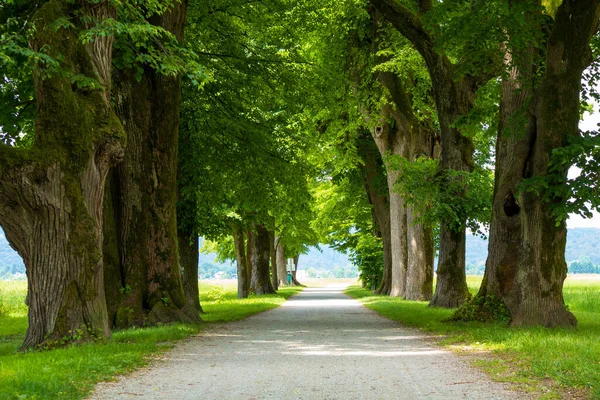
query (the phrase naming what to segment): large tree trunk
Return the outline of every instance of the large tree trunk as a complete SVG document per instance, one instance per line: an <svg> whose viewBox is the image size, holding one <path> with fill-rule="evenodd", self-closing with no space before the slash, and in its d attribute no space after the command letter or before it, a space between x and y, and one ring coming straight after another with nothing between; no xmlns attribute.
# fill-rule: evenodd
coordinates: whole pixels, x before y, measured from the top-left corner
<svg viewBox="0 0 600 400"><path fill-rule="evenodd" d="M42 78L37 72L34 78L37 107L34 147L30 150L18 150L0 143L0 222L12 247L18 251L25 263L28 279L28 326L22 349L46 345L58 345L65 336L73 340L110 336L104 290L102 250L102 209L105 181L109 168L123 156L124 132L109 103L110 96L107 90L81 89L71 83L70 78L59 75ZM110 68L113 37L96 38L89 46L82 45L78 36L86 18L94 17L101 21L116 16L111 2L100 2L90 8L80 3L53 0L43 4L33 16L36 27L31 43L35 51L46 47L54 57L62 57L62 68L95 79L106 88L110 88ZM55 29L54 22L60 18L72 21L73 27Z"/></svg>
<svg viewBox="0 0 600 400"><path fill-rule="evenodd" d="M269 265L270 256L269 233L263 225L256 225L255 231L252 237L251 243L252 251L252 264L251 287L254 293L259 295L275 293L275 292L271 284L269 273L270 272Z"/></svg>
<svg viewBox="0 0 600 400"><path fill-rule="evenodd" d="M402 297L409 300L424 300L431 299L433 267L433 236L431 228L417 223L417 215L412 206L406 206L404 197L394 189L394 185L400 176L399 172L388 168L387 175L389 192L392 265L390 295ZM420 157L434 157L434 136L431 130L421 125L414 114L410 101L401 82L392 73L379 73L379 79L389 92L395 109L389 105L385 106L382 113L385 117L375 131L373 136L381 154L395 154L412 161ZM395 120L393 127L385 120Z"/></svg>
<svg viewBox="0 0 600 400"><path fill-rule="evenodd" d="M276 237L276 260L278 273L279 287L288 286L287 279L287 261L285 251L285 247L282 242L281 237Z"/></svg>
<svg viewBox="0 0 600 400"><path fill-rule="evenodd" d="M118 310L115 322L117 327L137 326L149 323L188 322L199 322L199 315L189 315L179 267L177 220L176 215L177 193L177 159L179 116L181 94L179 77L163 76L150 68L146 68L140 82L136 80L134 70L118 71L115 88L117 112L128 134L128 144L125 159L115 170L118 187L118 203L115 209L121 259L120 272L126 289ZM175 3L172 8L160 17L153 17L152 24L161 26L182 40L187 3Z"/></svg>
<svg viewBox="0 0 600 400"><path fill-rule="evenodd" d="M390 296L397 297L404 297L405 293L407 275L408 259L407 236L407 218L405 201L401 194L394 191L393 187L399 175L397 171L388 170L388 179L390 210L390 241L392 264L390 291Z"/></svg>
<svg viewBox="0 0 600 400"><path fill-rule="evenodd" d="M457 307L463 304L471 297L466 282L466 274L464 266L465 252L465 232L463 229L456 231L448 226L440 227L440 258L438 262L436 287L434 295L430 303L430 306L453 308Z"/></svg>
<svg viewBox="0 0 600 400"><path fill-rule="evenodd" d="M373 221L381 236L383 248L383 270L381 283L377 291L378 294L389 295L391 288L392 263L391 258L392 251L391 247L390 212L390 208L388 199L389 191L387 183L387 179L385 175L383 161L372 138L361 135L358 140L357 150L363 161L362 171L363 173L364 185L368 200L372 207Z"/></svg>
<svg viewBox="0 0 600 400"><path fill-rule="evenodd" d="M405 293L405 299L422 301L431 300L433 291L434 238L432 229L425 226L417 221L417 217L413 207L408 207L407 212L408 239L408 255L407 278Z"/></svg>
<svg viewBox="0 0 600 400"><path fill-rule="evenodd" d="M575 326L576 318L565 308L562 290L567 270L564 256L566 240L566 226L564 221L557 226L552 210L556 207L562 207L568 199L556 196L549 200L533 192L523 192L515 199L516 189L523 179L555 174L560 185L566 183L567 165L561 171L549 171L549 163L554 149L567 145L569 136L578 136L580 76L590 61L589 45L592 34L597 30L600 13L600 1L566 0L558 9L546 51L545 75L539 87L533 90L534 73L531 69L533 54L516 61L508 76L503 80L500 125L497 144L497 164L489 252L484 279L478 297L494 296L503 300L512 316L512 325ZM522 107L533 98L535 104L525 112ZM522 120L522 115L530 122L525 126L514 126ZM507 49L506 61L513 61L512 49Z"/></svg>
<svg viewBox="0 0 600 400"><path fill-rule="evenodd" d="M453 124L460 116L467 115L471 108L474 95L474 89L468 86L467 82L455 82L453 69L446 57L436 57L428 66L434 90L434 95L440 125L441 137L440 169L444 172L453 171L472 171L474 165L472 158L474 147L470 139L464 136ZM436 289L430 305L440 307L456 307L467 301L471 296L466 282L465 261L465 251L466 215L458 215L458 225L452 221L440 221L440 246Z"/></svg>
<svg viewBox="0 0 600 400"><path fill-rule="evenodd" d="M240 227L234 224L232 234L233 234L237 266L238 292L238 298L247 298L249 294L250 282L248 278L247 271L248 262L246 258L246 254L244 232Z"/></svg>

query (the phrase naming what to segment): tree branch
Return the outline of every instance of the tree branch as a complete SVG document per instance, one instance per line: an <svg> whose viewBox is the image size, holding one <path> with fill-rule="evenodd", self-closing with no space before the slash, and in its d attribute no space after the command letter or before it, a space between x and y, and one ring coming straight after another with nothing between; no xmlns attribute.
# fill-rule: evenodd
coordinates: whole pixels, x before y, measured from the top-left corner
<svg viewBox="0 0 600 400"><path fill-rule="evenodd" d="M384 17L407 39L411 42L424 59L430 69L438 64L440 56L435 52L432 38L425 30L419 17L405 6L401 4L396 0L370 0L374 7L379 10ZM428 0L420 0L422 2L426 3Z"/></svg>

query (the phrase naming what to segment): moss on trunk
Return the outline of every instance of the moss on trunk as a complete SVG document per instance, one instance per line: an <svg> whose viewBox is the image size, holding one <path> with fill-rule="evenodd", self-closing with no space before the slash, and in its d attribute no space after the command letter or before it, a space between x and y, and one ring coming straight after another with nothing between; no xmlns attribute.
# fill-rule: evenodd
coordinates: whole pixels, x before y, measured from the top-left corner
<svg viewBox="0 0 600 400"><path fill-rule="evenodd" d="M0 145L0 222L10 243L24 259L28 277L29 324L22 349L38 346L52 346L110 335L104 292L102 249L102 207L107 170L123 156L124 132L108 103L108 91L78 88L63 74L42 78L37 72L34 80L37 107L35 144L31 150L15 151L8 146ZM110 73L103 68L111 63L112 37L95 38L94 46L83 46L78 38L79 31L85 27L81 18L90 11L80 4L53 0L42 5L35 13L36 30L31 43L34 49L47 48L55 58L60 59L65 70L95 78L106 87L110 87ZM100 20L114 16L114 10L109 2L100 2L93 11ZM59 18L72 19L74 26L57 30L52 25Z"/></svg>

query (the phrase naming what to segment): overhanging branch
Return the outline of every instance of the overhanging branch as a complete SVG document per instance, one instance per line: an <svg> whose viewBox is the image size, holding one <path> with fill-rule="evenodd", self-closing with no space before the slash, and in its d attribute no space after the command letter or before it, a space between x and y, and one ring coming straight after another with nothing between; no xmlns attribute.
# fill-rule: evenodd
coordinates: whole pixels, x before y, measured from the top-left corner
<svg viewBox="0 0 600 400"><path fill-rule="evenodd" d="M414 13L409 9L395 0L371 0L371 2L381 13L405 38L409 40L425 60L429 67L433 67L438 61L439 55L435 52L432 39L423 26L419 16Z"/></svg>

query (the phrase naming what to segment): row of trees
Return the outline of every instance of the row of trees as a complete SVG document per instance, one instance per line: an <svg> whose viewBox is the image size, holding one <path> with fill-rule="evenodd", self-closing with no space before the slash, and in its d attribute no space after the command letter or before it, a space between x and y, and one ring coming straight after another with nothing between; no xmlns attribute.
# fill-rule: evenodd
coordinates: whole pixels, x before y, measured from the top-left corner
<svg viewBox="0 0 600 400"><path fill-rule="evenodd" d="M89 336L109 336L112 328L177 321L199 322L198 235L211 239L224 258L236 259L239 297L274 292L285 278L285 258L297 257L309 246L323 241L349 253L366 285L378 287L378 292L413 300L429 300L433 306L456 307L470 300L465 278L465 231L489 222L489 253L484 280L474 307L488 299L504 301L515 324L575 325L575 318L565 309L561 288L566 274L564 220L568 212L589 213L587 200L597 207L598 140L595 132L579 133L577 126L585 101L580 100L584 78L584 100L595 95L600 0L401 1L397 0L294 1L278 0L251 2L238 0L126 2L122 1L1 1L0 61L3 67L0 160L0 224L27 267L29 326L23 348L52 343L84 327ZM579 178L567 181L566 170L575 163L584 171ZM434 249L439 249L436 290L433 294Z"/></svg>
<svg viewBox="0 0 600 400"><path fill-rule="evenodd" d="M339 115L350 115L350 123L362 119L356 131L356 147L360 146L361 129L368 129L383 158L388 187L387 207L378 206L386 192L368 193L385 252L382 292L408 299L431 299L431 306L457 307L469 301L465 275L465 228L476 230L478 223L489 223L489 251L484 280L476 299L465 306L477 308L489 301L501 300L508 307L514 325L572 326L577 321L565 307L561 289L567 272L565 259L566 217L570 211L588 215L590 204L598 205L593 189L598 168L597 132L580 132L577 125L585 102L580 101L596 95L593 85L596 80L599 3L591 1L542 2L538 1L454 2L375 0L355 13L339 46L346 49L344 74L348 77L346 107ZM433 227L439 226L439 259L436 290L432 297ZM363 159L365 185L369 191L373 164L366 155ZM577 163L583 170L581 177L567 181L567 169ZM582 89L582 80L592 83ZM458 316L481 314L460 312Z"/></svg>

